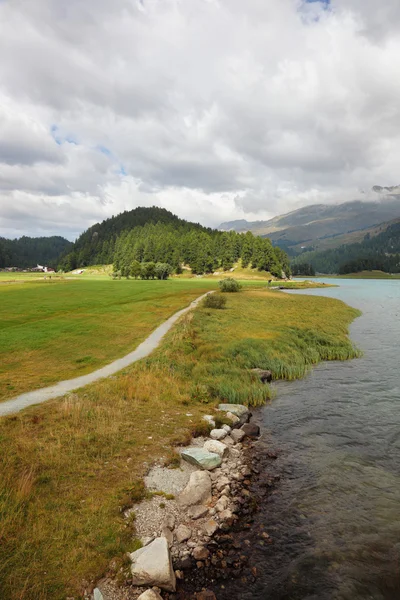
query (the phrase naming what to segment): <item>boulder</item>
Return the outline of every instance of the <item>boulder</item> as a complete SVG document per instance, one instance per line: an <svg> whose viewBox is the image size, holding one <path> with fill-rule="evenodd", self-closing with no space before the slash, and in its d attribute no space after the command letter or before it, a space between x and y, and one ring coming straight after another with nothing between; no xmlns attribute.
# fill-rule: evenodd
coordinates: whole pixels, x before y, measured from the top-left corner
<svg viewBox="0 0 400 600"><path fill-rule="evenodd" d="M255 438L259 437L260 433L260 429L259 426L253 423L245 423L241 428L241 429L245 434L246 435L251 438Z"/></svg>
<svg viewBox="0 0 400 600"><path fill-rule="evenodd" d="M221 428L225 429L225 431L229 434L231 433L232 429L229 425L225 424L221 426L223 427Z"/></svg>
<svg viewBox="0 0 400 600"><path fill-rule="evenodd" d="M207 507L203 506L199 505L201 506L194 506L188 509L187 513L190 518L194 520L196 520L203 517L207 515L209 511Z"/></svg>
<svg viewBox="0 0 400 600"><path fill-rule="evenodd" d="M152 589L148 589L139 596L137 600L162 600L162 597L156 591Z"/></svg>
<svg viewBox="0 0 400 600"><path fill-rule="evenodd" d="M182 458L188 462L196 466L206 470L211 470L217 467L221 464L222 460L218 454L212 453L207 451L202 448L196 447L191 447L185 449L181 454Z"/></svg>
<svg viewBox="0 0 400 600"><path fill-rule="evenodd" d="M205 504L210 501L212 496L211 491L211 478L208 472L202 471L194 471L191 475L188 483L177 499L178 504L182 506L191 506L201 504Z"/></svg>
<svg viewBox="0 0 400 600"><path fill-rule="evenodd" d="M182 524L181 524L176 528L175 533L175 535L178 543L181 543L191 538L192 532L190 528Z"/></svg>
<svg viewBox="0 0 400 600"><path fill-rule="evenodd" d="M222 428L220 429L213 429L210 433L210 437L215 440L223 440L228 434L226 430Z"/></svg>
<svg viewBox="0 0 400 600"><path fill-rule="evenodd" d="M223 443L227 446L233 446L235 443L233 439L230 435L226 435L228 436L225 439L224 437Z"/></svg>
<svg viewBox="0 0 400 600"><path fill-rule="evenodd" d="M229 452L229 448L223 443L217 440L207 440L204 444L204 449L208 451L208 452L215 453L222 457L226 456Z"/></svg>
<svg viewBox="0 0 400 600"><path fill-rule="evenodd" d="M159 537L147 546L129 554L132 562L131 568L132 580L133 585L143 586L145 585L152 586L156 586L171 592L174 592L176 588L176 580L167 541L164 537Z"/></svg>
<svg viewBox="0 0 400 600"><path fill-rule="evenodd" d="M227 403L223 404L219 404L218 409L219 410L232 413L238 417L240 418L243 415L247 414L249 411L247 407L243 405L237 404L230 404Z"/></svg>
<svg viewBox="0 0 400 600"><path fill-rule="evenodd" d="M173 534L171 530L167 527L163 527L161 534L167 541L169 547L171 547L173 543Z"/></svg>
<svg viewBox="0 0 400 600"><path fill-rule="evenodd" d="M242 441L246 434L242 429L234 429L231 434L232 439L237 443L238 442Z"/></svg>
<svg viewBox="0 0 400 600"><path fill-rule="evenodd" d="M229 505L229 501L227 497L225 496L221 496L221 497L218 501L215 506L215 509L217 512L221 512L227 509Z"/></svg>
<svg viewBox="0 0 400 600"><path fill-rule="evenodd" d="M272 381L272 373L270 370L266 370L258 368L251 369L251 371L255 373L260 379L262 383L268 383Z"/></svg>
<svg viewBox="0 0 400 600"><path fill-rule="evenodd" d="M94 590L93 595L94 600L104 600L104 597L100 590L96 587Z"/></svg>

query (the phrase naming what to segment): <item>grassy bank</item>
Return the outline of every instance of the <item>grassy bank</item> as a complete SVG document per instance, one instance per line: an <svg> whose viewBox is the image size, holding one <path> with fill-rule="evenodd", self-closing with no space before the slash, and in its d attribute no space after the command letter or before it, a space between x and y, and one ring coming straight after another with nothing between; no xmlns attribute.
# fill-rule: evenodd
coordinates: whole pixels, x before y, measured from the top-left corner
<svg viewBox="0 0 400 600"><path fill-rule="evenodd" d="M134 548L133 529L125 525L120 510L132 504L137 496L141 477L153 459L170 455L171 444L187 441L201 416L219 400L263 402L271 395L270 387L262 385L248 369L254 367L271 368L276 377L294 378L304 375L312 365L323 359L346 359L357 355L347 337L347 327L358 312L338 301L326 298L288 295L249 288L239 294L229 294L226 310L199 309L188 315L168 334L160 348L149 358L134 365L117 376L88 387L67 398L53 401L0 420L0 596L4 600L60 600L69 595L78 598L91 587L91 581L105 572L111 560Z"/></svg>

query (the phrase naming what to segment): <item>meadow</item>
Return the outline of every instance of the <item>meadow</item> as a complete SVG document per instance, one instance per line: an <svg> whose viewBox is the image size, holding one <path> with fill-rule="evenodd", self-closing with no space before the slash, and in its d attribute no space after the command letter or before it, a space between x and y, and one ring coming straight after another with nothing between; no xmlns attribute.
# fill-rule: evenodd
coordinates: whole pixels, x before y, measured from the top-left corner
<svg viewBox="0 0 400 600"><path fill-rule="evenodd" d="M348 338L348 324L360 313L337 300L311 296L295 296L250 286L237 294L227 294L226 310L214 310L201 307L183 317L167 335L158 349L149 357L133 365L114 377L100 381L64 398L52 401L0 420L0 439L3 452L0 457L0 597L4 600L61 600L67 597L81 598L103 574L117 571L124 562L125 552L136 548L134 522L127 523L122 516L122 510L132 505L142 494L142 477L154 460L170 462L173 445L188 443L192 434L202 433L201 416L222 400L250 402L256 406L265 402L273 395L273 387L261 384L250 368L269 367L277 378L291 379L305 375L310 368L321 360L346 359L359 355ZM202 281L195 290L186 290L187 294L200 295ZM113 282L127 290L132 289L130 282Z"/></svg>

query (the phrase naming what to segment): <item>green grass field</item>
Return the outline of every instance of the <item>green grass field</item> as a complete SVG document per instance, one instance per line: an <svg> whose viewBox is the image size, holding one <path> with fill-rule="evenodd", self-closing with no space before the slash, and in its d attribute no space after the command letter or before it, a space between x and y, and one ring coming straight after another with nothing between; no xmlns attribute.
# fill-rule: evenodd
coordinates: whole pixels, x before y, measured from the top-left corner
<svg viewBox="0 0 400 600"><path fill-rule="evenodd" d="M238 294L227 294L226 310L199 308L185 316L167 335L159 348L149 357L129 367L115 377L102 380L69 396L40 405L0 420L0 599L5 600L63 600L67 597L82 598L94 581L108 571L111 560L117 558L117 568L127 552L135 549L134 522L128 527L121 514L121 508L133 505L145 470L154 460L170 456L172 444L188 442L202 414L211 411L219 400L241 401L259 404L271 397L271 387L262 385L249 369L253 367L271 368L275 376L290 379L304 375L311 366L324 359L347 359L358 355L347 336L349 323L360 313L333 299L302 295L296 296L249 286ZM199 280L196 288L171 282L171 287L156 287L158 282L107 282L90 288L62 284L53 288L63 290L65 298L72 296L70 307L77 311L77 295L84 290L89 298L80 298L87 314L94 313L98 328L104 321L113 319L123 325L133 303L133 290L137 290L136 301L144 313L151 306L160 308L153 316L172 309L171 303L187 303L181 296L199 295L205 280ZM97 306L107 298L115 308ZM172 298L165 300L166 290L171 290ZM30 293L39 293L34 285Z"/></svg>
<svg viewBox="0 0 400 600"><path fill-rule="evenodd" d="M133 350L155 327L201 294L217 286L217 282L199 280L143 281L125 280L113 281L108 278L71 280L53 278L25 283L0 285L0 401L30 390L46 386L58 381L87 373Z"/></svg>

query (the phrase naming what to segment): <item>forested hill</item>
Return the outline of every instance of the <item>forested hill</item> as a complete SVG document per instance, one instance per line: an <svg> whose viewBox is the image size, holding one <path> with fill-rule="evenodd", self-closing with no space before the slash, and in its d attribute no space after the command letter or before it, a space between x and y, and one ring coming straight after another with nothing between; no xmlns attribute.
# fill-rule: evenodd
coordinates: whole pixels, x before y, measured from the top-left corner
<svg viewBox="0 0 400 600"><path fill-rule="evenodd" d="M316 272L329 274L334 273L344 274L366 270L379 270L391 273L400 273L400 221L396 220L381 233L372 238L368 233L362 242L358 243L343 245L337 248L320 252L306 252L296 257L292 262L294 272L309 270L306 266L311 265Z"/></svg>
<svg viewBox="0 0 400 600"><path fill-rule="evenodd" d="M242 266L251 265L261 270L266 270L279 277L283 272L290 273L288 257L282 250L273 247L270 240L256 237L250 233L222 232L180 219L165 209L154 208L138 208L109 219L92 227L80 236L69 253L63 256L59 262L59 267L66 270L97 264L113 263L115 271L120 271L124 275L134 274L139 263L166 263L176 272L180 272L183 265L189 265L194 273L199 274L232 268L235 262L242 258Z"/></svg>
<svg viewBox="0 0 400 600"><path fill-rule="evenodd" d="M54 267L56 266L61 253L69 250L72 246L71 242L60 236L44 237L30 237L24 236L20 238L12 240L0 237L0 268L10 267L29 268L34 267L38 264Z"/></svg>

